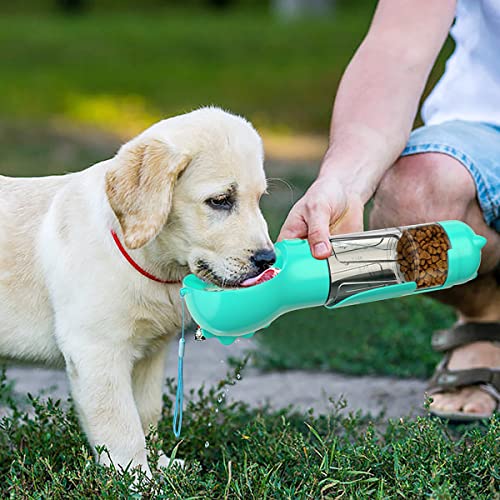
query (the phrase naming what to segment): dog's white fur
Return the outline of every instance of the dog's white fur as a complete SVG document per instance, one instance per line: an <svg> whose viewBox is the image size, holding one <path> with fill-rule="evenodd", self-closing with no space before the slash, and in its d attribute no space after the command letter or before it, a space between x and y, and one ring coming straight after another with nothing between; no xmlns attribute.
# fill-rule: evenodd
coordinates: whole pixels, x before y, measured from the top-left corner
<svg viewBox="0 0 500 500"><path fill-rule="evenodd" d="M235 284L256 272L251 257L255 251L272 247L258 202L266 187L261 139L247 121L216 108L205 108L159 122L123 146L114 158L97 164L81 172L60 176L24 179L0 177L0 355L65 365L82 424L92 447L106 445L113 463L139 465L149 474L145 444L145 433L159 419L166 344L180 329L179 284L159 284L142 276L127 263L112 240L110 230L115 230L137 263L160 278L177 281L190 271L220 284ZM210 206L206 200L229 192L236 202L232 210L221 210Z"/></svg>

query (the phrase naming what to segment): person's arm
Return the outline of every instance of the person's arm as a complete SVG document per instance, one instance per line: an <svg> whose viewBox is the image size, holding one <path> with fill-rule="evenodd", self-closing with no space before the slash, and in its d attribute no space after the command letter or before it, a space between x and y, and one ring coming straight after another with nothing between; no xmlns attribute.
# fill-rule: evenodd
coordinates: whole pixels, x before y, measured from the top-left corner
<svg viewBox="0 0 500 500"><path fill-rule="evenodd" d="M455 14L455 0L380 0L368 33L345 71L336 95L331 122L330 143L317 179L305 195L292 209L281 231L279 238L308 238L315 258L326 258L331 253L328 244L329 231L342 232L362 230L363 205L370 199L383 175L396 160L406 144L429 73L446 38Z"/></svg>

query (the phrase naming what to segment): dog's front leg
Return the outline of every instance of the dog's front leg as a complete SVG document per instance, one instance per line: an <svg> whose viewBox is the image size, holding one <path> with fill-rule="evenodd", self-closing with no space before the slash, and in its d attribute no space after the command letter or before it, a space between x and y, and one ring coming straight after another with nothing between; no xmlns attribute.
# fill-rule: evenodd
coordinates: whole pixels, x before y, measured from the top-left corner
<svg viewBox="0 0 500 500"><path fill-rule="evenodd" d="M132 353L122 344L114 345L109 342L93 339L83 343L81 336L78 342L70 347L66 346L63 350L66 361L73 397L77 406L82 424L93 450L98 445L105 445L109 453L109 457L101 453L100 462L108 466L111 460L114 464L124 468L131 463L131 467L140 466L146 474L150 475L147 459L144 434L132 389Z"/></svg>
<svg viewBox="0 0 500 500"><path fill-rule="evenodd" d="M165 361L168 345L165 341L153 354L142 359L135 364L132 376L133 380L133 387L134 395L144 432L147 434L151 427L156 427L161 415L162 403L162 390L164 378ZM158 467L165 467L169 465L170 461L166 454L162 452L159 458ZM182 466L183 462L180 460L175 460L177 464Z"/></svg>
<svg viewBox="0 0 500 500"><path fill-rule="evenodd" d="M167 343L165 342L151 354L141 359L135 363L132 374L133 391L143 430L146 435L149 431L151 426L156 427L161 415L162 403L162 390L164 378L165 361L167 348Z"/></svg>

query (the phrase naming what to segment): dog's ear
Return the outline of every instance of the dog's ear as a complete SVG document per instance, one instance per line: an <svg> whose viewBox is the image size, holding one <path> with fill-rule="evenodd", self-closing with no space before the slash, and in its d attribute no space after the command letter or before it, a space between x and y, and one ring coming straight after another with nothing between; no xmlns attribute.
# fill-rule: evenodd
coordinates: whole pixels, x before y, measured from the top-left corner
<svg viewBox="0 0 500 500"><path fill-rule="evenodd" d="M124 237L124 243L130 249L140 248L157 236L167 220L172 201L173 190L177 177L187 166L191 159L188 155L180 153L169 143L155 139L148 139L143 142L124 145L116 155L113 167L106 173L105 182L105 189L110 205L120 224Z"/></svg>

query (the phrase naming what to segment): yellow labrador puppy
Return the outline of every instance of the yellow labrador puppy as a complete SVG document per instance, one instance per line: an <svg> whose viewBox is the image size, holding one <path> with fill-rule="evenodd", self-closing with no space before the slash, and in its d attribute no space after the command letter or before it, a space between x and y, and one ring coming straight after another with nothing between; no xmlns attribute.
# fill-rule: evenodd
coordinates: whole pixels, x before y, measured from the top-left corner
<svg viewBox="0 0 500 500"><path fill-rule="evenodd" d="M180 280L190 272L222 286L234 286L258 274L274 262L274 251L258 203L266 188L262 143L257 133L247 121L216 108L205 108L157 123L123 146L114 157L78 173L52 177L20 179L0 176L0 356L65 364L82 425L92 446L105 444L114 464L140 466L149 474L144 436L151 424L156 425L160 413L166 344L180 329Z"/></svg>

